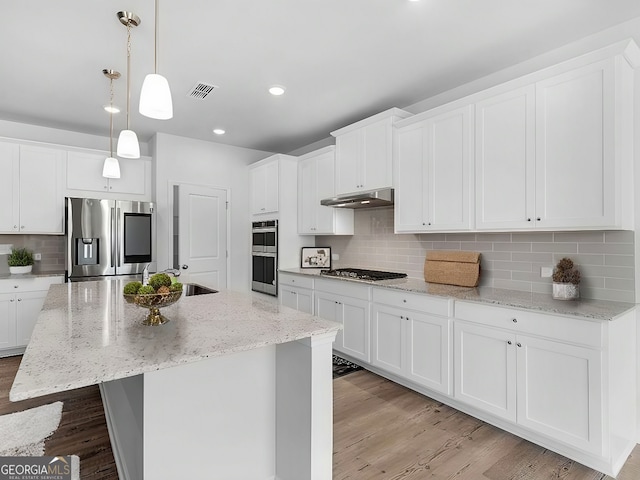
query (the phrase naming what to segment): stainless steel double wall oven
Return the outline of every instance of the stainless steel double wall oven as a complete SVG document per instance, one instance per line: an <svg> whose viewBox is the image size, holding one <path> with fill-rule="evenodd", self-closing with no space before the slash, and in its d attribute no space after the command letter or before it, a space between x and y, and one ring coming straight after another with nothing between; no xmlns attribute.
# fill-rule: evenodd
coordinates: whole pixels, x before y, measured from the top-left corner
<svg viewBox="0 0 640 480"><path fill-rule="evenodd" d="M252 222L252 290L272 295L277 296L278 242L278 220L269 220L267 221Z"/></svg>

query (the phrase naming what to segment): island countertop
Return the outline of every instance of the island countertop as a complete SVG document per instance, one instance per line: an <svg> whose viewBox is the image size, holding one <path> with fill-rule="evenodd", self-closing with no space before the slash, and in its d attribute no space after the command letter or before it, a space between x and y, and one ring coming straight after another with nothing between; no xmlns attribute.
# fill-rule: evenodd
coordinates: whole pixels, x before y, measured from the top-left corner
<svg viewBox="0 0 640 480"><path fill-rule="evenodd" d="M157 327L141 325L149 310L125 302L121 293L125 280L83 282L53 285L50 289L10 392L10 401L16 401L123 378L208 358L292 341L337 331L342 327L338 324L282 306L258 295L223 290L214 294L184 297L174 305L162 308L161 313L172 321Z"/></svg>

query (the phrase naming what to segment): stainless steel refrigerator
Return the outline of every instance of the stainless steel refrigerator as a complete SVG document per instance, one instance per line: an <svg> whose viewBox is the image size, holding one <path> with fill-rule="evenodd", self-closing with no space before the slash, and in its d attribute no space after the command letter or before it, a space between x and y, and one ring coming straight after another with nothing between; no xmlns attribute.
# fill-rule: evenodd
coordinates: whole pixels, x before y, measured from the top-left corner
<svg viewBox="0 0 640 480"><path fill-rule="evenodd" d="M66 198L66 274L70 281L86 280L108 276L140 274L148 264L150 272L156 270L155 236L156 224L154 205L149 202L121 201L85 198Z"/></svg>

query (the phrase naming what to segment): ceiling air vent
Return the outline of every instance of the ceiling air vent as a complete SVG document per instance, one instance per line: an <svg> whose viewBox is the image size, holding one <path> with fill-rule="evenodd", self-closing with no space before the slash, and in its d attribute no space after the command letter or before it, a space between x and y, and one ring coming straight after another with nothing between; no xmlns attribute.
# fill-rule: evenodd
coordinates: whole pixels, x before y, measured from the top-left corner
<svg viewBox="0 0 640 480"><path fill-rule="evenodd" d="M197 82L188 93L187 97L198 99L204 99L216 89L219 88L214 85L201 82Z"/></svg>

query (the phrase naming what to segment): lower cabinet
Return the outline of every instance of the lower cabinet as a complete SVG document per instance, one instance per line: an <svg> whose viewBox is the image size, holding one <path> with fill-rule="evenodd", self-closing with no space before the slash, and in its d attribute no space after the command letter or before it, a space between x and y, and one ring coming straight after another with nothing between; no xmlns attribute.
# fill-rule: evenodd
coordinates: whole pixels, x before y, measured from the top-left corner
<svg viewBox="0 0 640 480"><path fill-rule="evenodd" d="M47 295L49 285L56 283L62 283L63 277L42 277L34 279L6 280L0 281L0 357L21 352L17 350L25 347L28 343Z"/></svg>
<svg viewBox="0 0 640 480"><path fill-rule="evenodd" d="M306 313L313 314L312 290L285 285L281 285L279 292L282 306L283 305Z"/></svg>

